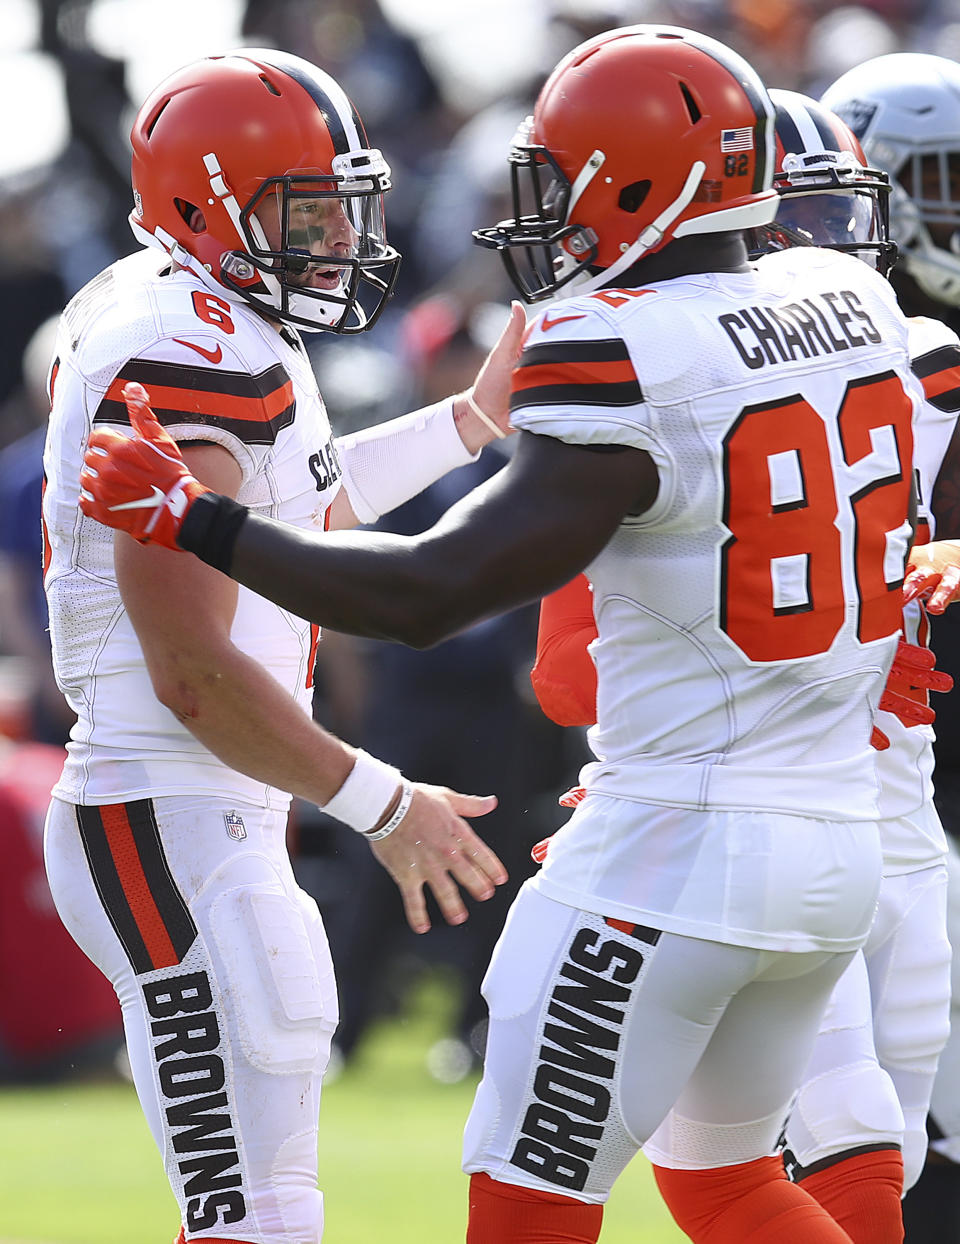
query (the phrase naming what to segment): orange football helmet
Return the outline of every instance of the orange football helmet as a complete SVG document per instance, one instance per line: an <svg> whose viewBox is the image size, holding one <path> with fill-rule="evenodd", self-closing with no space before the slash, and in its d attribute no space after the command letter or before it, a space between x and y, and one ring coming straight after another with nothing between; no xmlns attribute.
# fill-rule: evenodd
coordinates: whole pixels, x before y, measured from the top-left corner
<svg viewBox="0 0 960 1244"><path fill-rule="evenodd" d="M520 127L510 153L514 217L473 234L478 243L499 250L514 284L529 303L548 296L580 277L569 292L581 292L607 284L645 255L683 236L742 229L769 221L775 213L773 107L758 75L740 56L711 38L670 26L638 25L609 31L577 47L555 68L538 96L533 114Z"/></svg>
<svg viewBox="0 0 960 1244"><path fill-rule="evenodd" d="M381 195L390 187L390 170L380 152L369 148L359 115L333 78L303 59L275 50L244 49L187 65L160 83L141 108L132 127L133 232L142 242L162 248L222 293L224 288L266 314L314 331L359 332L375 322L395 282L400 256L386 241ZM202 213L202 231L194 232L195 209Z"/></svg>

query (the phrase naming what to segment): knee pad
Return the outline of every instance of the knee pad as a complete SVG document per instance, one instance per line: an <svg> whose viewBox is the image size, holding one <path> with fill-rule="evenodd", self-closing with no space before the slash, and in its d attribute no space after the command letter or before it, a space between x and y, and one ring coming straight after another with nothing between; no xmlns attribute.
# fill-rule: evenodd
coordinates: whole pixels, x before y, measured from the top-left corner
<svg viewBox="0 0 960 1244"><path fill-rule="evenodd" d="M904 1193L914 1186L919 1178L925 1163L929 1146L925 1128L910 1128L905 1131L902 1146L902 1154L904 1171L903 1180Z"/></svg>
<svg viewBox="0 0 960 1244"><path fill-rule="evenodd" d="M802 1086L795 1100L786 1128L786 1145L801 1166L806 1167L824 1158L846 1150L871 1145L901 1145L904 1128L904 1118L893 1084L888 1074L875 1063L862 1063L839 1068L813 1078Z"/></svg>
<svg viewBox="0 0 960 1244"><path fill-rule="evenodd" d="M329 950L317 907L303 892L284 885L264 860L257 879L221 877L209 906L208 920L212 953L220 960L224 986L244 1001L234 1012L240 1046L249 1064L259 1071L279 1075L314 1071L321 1075L329 1057L330 1042L338 1020L336 992ZM227 872L240 873L241 860L233 860Z"/></svg>

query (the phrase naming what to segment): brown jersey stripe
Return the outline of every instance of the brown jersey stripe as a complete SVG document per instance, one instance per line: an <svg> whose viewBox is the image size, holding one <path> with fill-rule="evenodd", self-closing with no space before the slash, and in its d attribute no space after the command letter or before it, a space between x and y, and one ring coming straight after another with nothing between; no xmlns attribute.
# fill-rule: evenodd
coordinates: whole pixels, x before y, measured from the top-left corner
<svg viewBox="0 0 960 1244"><path fill-rule="evenodd" d="M960 410L960 347L948 345L934 350L912 361L913 372L921 379L926 399L938 409L948 413Z"/></svg>
<svg viewBox="0 0 960 1244"><path fill-rule="evenodd" d="M162 426L173 427L187 423L221 429L232 434L245 444L254 445L273 445L280 431L294 421L295 409L295 400L274 419L258 422L247 419L231 419L218 414L211 414L152 406L155 415ZM125 403L103 400L94 419L101 422L128 425Z"/></svg>
<svg viewBox="0 0 960 1244"><path fill-rule="evenodd" d="M143 800L124 804L77 807L82 842L95 883L106 912L137 974L179 965L198 933L185 903L170 874L163 851L151 801Z"/></svg>
<svg viewBox="0 0 960 1244"><path fill-rule="evenodd" d="M573 342L540 343L525 349L512 378L513 391L510 406L512 411L529 405L566 404L613 406L636 405L644 399L626 345L620 338Z"/></svg>
<svg viewBox="0 0 960 1244"><path fill-rule="evenodd" d="M273 444L281 430L294 421L295 401L292 382L282 365L277 364L256 375L211 369L160 364L132 359L119 373L105 394L94 417L95 422L129 424L122 391L126 381L137 380L147 388L155 415L163 426L191 423L224 428L247 444Z"/></svg>
<svg viewBox="0 0 960 1244"><path fill-rule="evenodd" d="M124 381L132 380L141 383L149 390L155 385L174 389L221 394L250 399L264 399L291 382L289 376L282 364L275 363L256 374L243 371L183 364L166 363L134 358L129 360L118 373L117 379Z"/></svg>
<svg viewBox="0 0 960 1244"><path fill-rule="evenodd" d="M510 413L527 407L549 405L584 405L602 407L625 407L639 404L644 400L639 385L634 382L629 384L589 383L544 385L512 394L510 401Z"/></svg>
<svg viewBox="0 0 960 1244"><path fill-rule="evenodd" d="M581 341L540 343L524 348L517 366L517 371L546 364L578 364L585 365L629 360L630 356L624 341L620 338Z"/></svg>

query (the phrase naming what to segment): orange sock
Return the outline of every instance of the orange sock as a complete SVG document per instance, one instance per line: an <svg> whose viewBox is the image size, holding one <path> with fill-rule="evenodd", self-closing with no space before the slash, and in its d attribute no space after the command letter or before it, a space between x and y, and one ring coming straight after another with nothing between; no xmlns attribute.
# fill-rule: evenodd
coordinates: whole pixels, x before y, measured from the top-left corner
<svg viewBox="0 0 960 1244"><path fill-rule="evenodd" d="M901 1244L904 1238L901 1199L903 1187L903 1164L901 1152L896 1148L854 1154L844 1157L801 1178L799 1184L842 1225L855 1244Z"/></svg>
<svg viewBox="0 0 960 1244"><path fill-rule="evenodd" d="M204 1237L203 1244L240 1244L240 1242L235 1241L222 1237L212 1238L208 1237ZM181 1225L178 1235L175 1239L174 1244L187 1244L184 1229Z"/></svg>
<svg viewBox="0 0 960 1244"><path fill-rule="evenodd" d="M752 1162L704 1170L678 1170L654 1166L654 1172L659 1189L676 1222L695 1244L850 1244L850 1237L811 1196L787 1180L779 1157L766 1157Z"/></svg>
<svg viewBox="0 0 960 1244"><path fill-rule="evenodd" d="M543 1192L493 1180L484 1172L470 1177L469 1214L466 1244L594 1244L598 1241L602 1222L603 1206L585 1203L562 1195Z"/></svg>

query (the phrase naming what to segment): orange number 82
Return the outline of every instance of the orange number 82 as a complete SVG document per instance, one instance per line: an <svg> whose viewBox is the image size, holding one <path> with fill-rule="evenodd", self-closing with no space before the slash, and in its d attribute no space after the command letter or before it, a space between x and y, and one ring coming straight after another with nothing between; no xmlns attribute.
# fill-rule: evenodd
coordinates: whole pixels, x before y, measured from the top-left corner
<svg viewBox="0 0 960 1244"><path fill-rule="evenodd" d="M724 522L730 533L721 552L720 627L750 660L762 663L789 660L826 652L843 624L848 603L843 582L843 539L838 526L837 480L824 418L800 395L793 395L776 403L745 407L724 440ZM887 534L903 528L909 512L912 481L912 404L895 372L889 371L848 384L836 418L844 462L850 468L874 451L872 434L888 428L895 450L896 465L848 495L854 518L853 558L858 639L864 644L896 632L901 624L901 575L894 582L886 579ZM776 502L772 494L771 462L779 458L789 464L797 485L793 493ZM777 596L775 567L790 575L791 591Z"/></svg>

